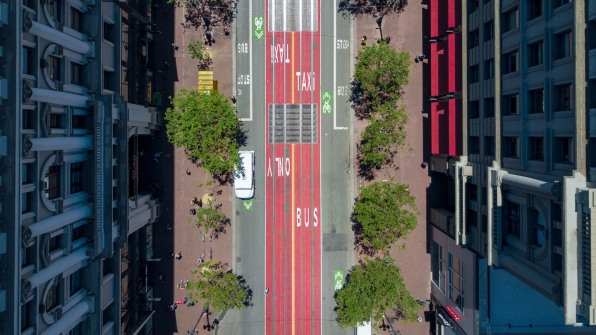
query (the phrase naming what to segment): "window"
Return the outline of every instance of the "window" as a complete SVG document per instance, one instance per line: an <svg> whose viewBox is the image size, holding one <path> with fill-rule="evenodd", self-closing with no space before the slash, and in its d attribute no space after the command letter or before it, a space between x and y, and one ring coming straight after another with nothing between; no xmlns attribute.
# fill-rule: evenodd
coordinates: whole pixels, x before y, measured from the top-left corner
<svg viewBox="0 0 596 335"><path fill-rule="evenodd" d="M48 12L51 18L58 22L62 22L61 17L61 6L62 0L50 0L46 2L46 7L47 5Z"/></svg>
<svg viewBox="0 0 596 335"><path fill-rule="evenodd" d="M61 67L62 69L61 63L62 59L51 55L48 58L47 63L48 61L47 68L48 74L50 79L56 81L60 81L62 77L61 72Z"/></svg>
<svg viewBox="0 0 596 335"><path fill-rule="evenodd" d="M511 52L510 52L503 55L502 62L502 68L503 74L509 74L507 73L517 72L519 68L518 51L516 50Z"/></svg>
<svg viewBox="0 0 596 335"><path fill-rule="evenodd" d="M82 288L82 273L81 275L82 269L79 269L70 276L70 295L72 295Z"/></svg>
<svg viewBox="0 0 596 335"><path fill-rule="evenodd" d="M114 82L113 84L114 79L113 76L114 78L113 72L104 70L103 73L103 88L104 90L113 91L114 89Z"/></svg>
<svg viewBox="0 0 596 335"><path fill-rule="evenodd" d="M21 198L22 196L21 203L21 211L22 213L26 213L31 211L33 207L33 202L31 192L25 192L27 193L22 193Z"/></svg>
<svg viewBox="0 0 596 335"><path fill-rule="evenodd" d="M478 200L477 199L477 185L469 183L467 183L466 186L466 195L467 199L474 201Z"/></svg>
<svg viewBox="0 0 596 335"><path fill-rule="evenodd" d="M35 61L34 50L33 48L23 47L22 50L22 73L25 74L34 75L35 65Z"/></svg>
<svg viewBox="0 0 596 335"><path fill-rule="evenodd" d="M545 89L541 88L540 89L536 89L528 91L528 95L529 113L532 114L540 113L544 113L544 90Z"/></svg>
<svg viewBox="0 0 596 335"><path fill-rule="evenodd" d="M435 285L439 286L439 278L440 268L439 264L440 260L439 253L439 246L436 242L431 240L430 243L431 266L432 281Z"/></svg>
<svg viewBox="0 0 596 335"><path fill-rule="evenodd" d="M62 234L55 236L50 238L48 245L49 247L48 249L50 254L51 253L54 251L61 249L62 241Z"/></svg>
<svg viewBox="0 0 596 335"><path fill-rule="evenodd" d="M553 145L553 160L555 163L559 163L574 164L574 141L572 137L555 137Z"/></svg>
<svg viewBox="0 0 596 335"><path fill-rule="evenodd" d="M494 110L495 103L494 98L488 98L484 99L484 116L485 118L489 118L494 117L495 109Z"/></svg>
<svg viewBox="0 0 596 335"><path fill-rule="evenodd" d="M26 163L21 165L21 176L22 184L25 184L32 183L35 175L35 168L33 163Z"/></svg>
<svg viewBox="0 0 596 335"><path fill-rule="evenodd" d="M34 325L33 321L37 318L35 318L36 315L34 306L37 306L34 301L30 301L21 305L21 312L20 323L21 329L23 332Z"/></svg>
<svg viewBox="0 0 596 335"><path fill-rule="evenodd" d="M59 165L52 165L48 170L45 176L44 181L44 188L45 196L50 200L58 198L61 196L60 183L60 179L61 169Z"/></svg>
<svg viewBox="0 0 596 335"><path fill-rule="evenodd" d="M503 155L504 157L515 158L519 158L519 138L517 137L507 137L507 136L503 138Z"/></svg>
<svg viewBox="0 0 596 335"><path fill-rule="evenodd" d="M528 13L528 20L531 20L539 17L542 16L542 0L529 0L528 3L528 9L527 7Z"/></svg>
<svg viewBox="0 0 596 335"><path fill-rule="evenodd" d="M512 94L504 95L502 99L502 114L505 115L510 115L519 114L519 94L515 93L517 94Z"/></svg>
<svg viewBox="0 0 596 335"><path fill-rule="evenodd" d="M468 115L470 119L475 119L479 118L479 113L480 109L479 105L479 101L475 100L476 101L469 101L468 104Z"/></svg>
<svg viewBox="0 0 596 335"><path fill-rule="evenodd" d="M71 7L70 10L70 27L75 30L80 31L81 31L82 12L81 12L75 8Z"/></svg>
<svg viewBox="0 0 596 335"><path fill-rule="evenodd" d="M471 13L475 11L479 6L479 1L477 0L471 0L469 1L468 2L468 9L469 13Z"/></svg>
<svg viewBox="0 0 596 335"><path fill-rule="evenodd" d="M468 41L470 48L477 47L479 44L480 38L478 29L472 30L474 31L469 32L469 41Z"/></svg>
<svg viewBox="0 0 596 335"><path fill-rule="evenodd" d="M553 8L557 8L562 6L571 2L571 0L554 0L553 3Z"/></svg>
<svg viewBox="0 0 596 335"><path fill-rule="evenodd" d="M596 34L596 20L589 20L587 24L587 28L586 35L589 36L595 36ZM596 38L589 38L585 41L586 45L586 47L589 51L596 48Z"/></svg>
<svg viewBox="0 0 596 335"><path fill-rule="evenodd" d="M541 137L529 137L529 158L530 160L534 160L543 161L544 159L544 139Z"/></svg>
<svg viewBox="0 0 596 335"><path fill-rule="evenodd" d="M519 27L519 13L518 8L514 8L514 9L508 11L502 14L502 27L503 33L512 30Z"/></svg>
<svg viewBox="0 0 596 335"><path fill-rule="evenodd" d="M558 254L559 253L554 253L552 257L552 271L555 272L559 272L559 274L562 270L562 266L563 260L562 255Z"/></svg>
<svg viewBox="0 0 596 335"><path fill-rule="evenodd" d="M505 219L507 220L506 229L506 234L507 234L521 240L520 212L520 205L509 201L505 200Z"/></svg>
<svg viewBox="0 0 596 335"><path fill-rule="evenodd" d="M464 291L463 272L463 263L460 262L459 259L450 253L448 253L448 273L449 289L447 293L449 299L456 304L457 308L461 311L463 311L464 303L463 295Z"/></svg>
<svg viewBox="0 0 596 335"><path fill-rule="evenodd" d="M491 19L491 21L484 23L484 42L492 40L494 37L494 23Z"/></svg>
<svg viewBox="0 0 596 335"><path fill-rule="evenodd" d="M544 245L545 241L545 224L544 219L537 210L533 208L529 208L527 214L528 222L528 226L531 230L531 233L529 237L529 243L536 246L540 247Z"/></svg>
<svg viewBox="0 0 596 335"><path fill-rule="evenodd" d="M494 156L495 154L495 138L492 136L485 136L484 139L484 155L489 156Z"/></svg>
<svg viewBox="0 0 596 335"><path fill-rule="evenodd" d="M470 136L468 146L469 146L468 149L470 154L479 154L480 152L480 141L478 136Z"/></svg>
<svg viewBox="0 0 596 335"><path fill-rule="evenodd" d="M448 271L447 253L444 251L442 246L439 246L439 270L440 268L439 275L439 287L442 292L446 292L446 278Z"/></svg>
<svg viewBox="0 0 596 335"><path fill-rule="evenodd" d="M64 128L63 123L63 114L51 113L49 115L50 124L50 128L56 128L61 129L59 128Z"/></svg>
<svg viewBox="0 0 596 335"><path fill-rule="evenodd" d="M70 65L70 83L76 85L82 85L82 80L83 66L79 64L71 62Z"/></svg>
<svg viewBox="0 0 596 335"><path fill-rule="evenodd" d="M103 25L103 39L109 41L113 43L114 41L114 25L107 22L104 22Z"/></svg>
<svg viewBox="0 0 596 335"><path fill-rule="evenodd" d="M34 129L37 121L37 119L34 114L36 114L34 110L23 109L22 112L22 129Z"/></svg>
<svg viewBox="0 0 596 335"><path fill-rule="evenodd" d="M72 230L72 234L71 238L73 242L74 241L80 238L85 238L86 230L86 224L79 224L77 227L73 226Z"/></svg>
<svg viewBox="0 0 596 335"><path fill-rule="evenodd" d="M470 84L475 83L479 81L479 70L478 65L474 65L469 67L468 78L468 80Z"/></svg>
<svg viewBox="0 0 596 335"><path fill-rule="evenodd" d="M484 62L484 79L493 79L494 77L494 59L489 59Z"/></svg>
<svg viewBox="0 0 596 335"><path fill-rule="evenodd" d="M543 41L539 41L528 45L528 64L530 67L535 66L542 65L543 63Z"/></svg>
<svg viewBox="0 0 596 335"><path fill-rule="evenodd" d="M564 84L555 86L555 98L556 100L555 105L558 111L568 111L573 110L574 106L573 105L573 84Z"/></svg>
<svg viewBox="0 0 596 335"><path fill-rule="evenodd" d="M555 59L560 59L573 56L573 38L572 31L564 31L566 32L559 33L554 36L554 48L553 50Z"/></svg>
<svg viewBox="0 0 596 335"><path fill-rule="evenodd" d="M45 301L45 312L48 312L59 306L61 303L61 288L60 281L57 281L57 284L53 285L49 290L46 296Z"/></svg>
<svg viewBox="0 0 596 335"><path fill-rule="evenodd" d="M72 165L71 163L70 188L70 193L73 194L82 191L82 164L80 163L73 163Z"/></svg>

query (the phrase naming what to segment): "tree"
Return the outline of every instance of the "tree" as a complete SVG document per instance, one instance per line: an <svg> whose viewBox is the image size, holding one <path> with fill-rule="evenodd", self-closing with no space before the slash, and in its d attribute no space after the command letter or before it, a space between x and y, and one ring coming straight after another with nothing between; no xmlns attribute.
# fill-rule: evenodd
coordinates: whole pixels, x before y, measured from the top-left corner
<svg viewBox="0 0 596 335"><path fill-rule="evenodd" d="M417 218L419 214L415 202L415 197L408 194L409 185L397 184L392 181L386 182L376 182L362 188L354 207L353 217L356 224L356 234L363 248L374 251L379 250L385 250L389 248L393 242L400 238L405 238L417 225Z"/></svg>
<svg viewBox="0 0 596 335"><path fill-rule="evenodd" d="M185 16L185 21L184 26L189 27L191 26L197 29L203 27L207 29L211 27L222 26L229 26L232 24L237 8L237 4L236 0L168 0L168 3L180 3L186 7Z"/></svg>
<svg viewBox="0 0 596 335"><path fill-rule="evenodd" d="M212 63L212 59L210 55L207 51L205 44L201 41L196 40L188 44L188 49L190 57L199 61L198 68L200 70L210 70Z"/></svg>
<svg viewBox="0 0 596 335"><path fill-rule="evenodd" d="M358 84L362 92L364 100L368 101L373 111L383 105L389 102L394 102L400 99L403 87L408 83L410 60L410 54L406 51L398 52L385 42L363 47L357 55L355 68L354 79Z"/></svg>
<svg viewBox="0 0 596 335"><path fill-rule="evenodd" d="M353 328L371 319L375 321L380 320L389 309L400 312L397 316L402 318L407 323L416 322L418 313L422 308L407 290L400 269L388 255L384 259L378 258L353 266L348 275L344 287L337 291L335 297L337 305L336 311L339 325L346 328Z"/></svg>
<svg viewBox="0 0 596 335"><path fill-rule="evenodd" d="M166 122L166 133L170 142L177 147L184 147L186 155L191 159L200 162L207 171L218 176L233 172L233 167L239 160L238 150L239 146L238 142L242 134L241 124L236 115L234 106L230 104L229 99L219 92L214 90L207 92L200 92L196 89L188 90L182 88L174 97L170 99L173 107L167 109L165 116Z"/></svg>
<svg viewBox="0 0 596 335"><path fill-rule="evenodd" d="M403 12L408 3L408 0L341 0L338 6L338 12L342 13L344 16L351 15L357 16L360 15L368 15L381 16L388 15L392 13L399 13Z"/></svg>
<svg viewBox="0 0 596 335"><path fill-rule="evenodd" d="M407 135L405 128L408 121L408 115L403 108L397 109L393 103L386 103L379 108L376 113L371 116L371 122L365 129L362 135L361 142L361 149L359 156L361 164L368 167L378 164L388 163L392 159L393 155L392 149L404 146Z"/></svg>
<svg viewBox="0 0 596 335"><path fill-rule="evenodd" d="M189 282L186 287L189 292L188 296L190 300L195 301L203 299L213 308L219 311L224 311L232 308L239 309L243 309L247 307L249 295L248 289L245 285L244 281L229 270L220 262L216 262L208 261L198 266L197 270L192 271L192 274L196 276L196 280Z"/></svg>
<svg viewBox="0 0 596 335"><path fill-rule="evenodd" d="M228 224L229 220L220 210L220 206L213 206L213 201L210 201L208 205L204 205L197 211L196 216L195 225L198 227L203 227L203 233L209 236L211 231L218 232L222 231L224 226Z"/></svg>

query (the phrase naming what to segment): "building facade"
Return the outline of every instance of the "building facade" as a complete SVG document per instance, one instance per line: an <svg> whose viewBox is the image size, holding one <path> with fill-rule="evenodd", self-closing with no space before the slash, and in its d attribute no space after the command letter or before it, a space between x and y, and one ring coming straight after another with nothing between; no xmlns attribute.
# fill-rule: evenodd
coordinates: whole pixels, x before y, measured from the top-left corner
<svg viewBox="0 0 596 335"><path fill-rule="evenodd" d="M151 238L152 227L159 217L159 198L138 191L138 168L133 164L139 139L156 131L162 123L159 107L153 106L148 51L152 43L150 4L138 2L105 2L94 0L25 0L0 2L0 139L0 334L151 334L154 296L144 277L147 262L153 260Z"/></svg>
<svg viewBox="0 0 596 335"><path fill-rule="evenodd" d="M431 123L441 124L450 114L461 115L461 152L433 146L431 166L435 188L449 190L449 196L441 203L430 207L433 269L433 296L440 308L436 311L447 315L442 332L474 334L501 333L557 333L594 332L596 301L592 292L596 285L596 276L593 272L595 237L591 229L596 222L596 101L594 97L596 88L596 2L576 0L478 0L455 2L454 7L461 6L461 22L455 23L462 47L451 50L450 25L431 13L444 5L442 1L430 1L431 30L435 24L436 40L431 47L431 73L441 82L453 80L450 75L461 76L461 86L431 92ZM432 70L461 49L461 71L455 74ZM431 136L445 138L438 126ZM533 313L523 312L529 306L540 306ZM519 300L502 299L512 293ZM456 300L463 295L463 302Z"/></svg>

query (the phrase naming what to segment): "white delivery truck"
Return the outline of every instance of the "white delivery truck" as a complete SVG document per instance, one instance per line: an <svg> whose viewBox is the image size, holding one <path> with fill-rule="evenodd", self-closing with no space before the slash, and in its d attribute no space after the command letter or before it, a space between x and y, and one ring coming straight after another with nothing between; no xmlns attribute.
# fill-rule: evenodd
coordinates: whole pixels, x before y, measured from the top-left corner
<svg viewBox="0 0 596 335"><path fill-rule="evenodd" d="M234 170L234 188L235 196L240 199L251 199L254 195L254 151L239 151L239 164L235 165Z"/></svg>

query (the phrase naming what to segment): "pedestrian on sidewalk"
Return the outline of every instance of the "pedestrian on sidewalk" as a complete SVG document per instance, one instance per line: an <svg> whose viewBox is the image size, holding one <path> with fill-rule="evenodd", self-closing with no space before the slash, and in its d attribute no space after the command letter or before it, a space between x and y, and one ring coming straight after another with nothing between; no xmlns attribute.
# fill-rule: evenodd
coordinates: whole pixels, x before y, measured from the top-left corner
<svg viewBox="0 0 596 335"><path fill-rule="evenodd" d="M421 166L423 169L427 168L428 164L425 160L424 162L422 162Z"/></svg>
<svg viewBox="0 0 596 335"><path fill-rule="evenodd" d="M182 258L180 250L179 252L175 254L175 258L178 260L180 260Z"/></svg>
<svg viewBox="0 0 596 335"><path fill-rule="evenodd" d="M268 294L269 290L269 289L267 286L264 291L265 294Z"/></svg>
<svg viewBox="0 0 596 335"><path fill-rule="evenodd" d="M171 44L174 49L174 50L178 50L179 48L177 44L175 43L173 43Z"/></svg>
<svg viewBox="0 0 596 335"><path fill-rule="evenodd" d="M424 54L420 54L416 56L416 62L420 62L424 61L425 58L426 60L427 56Z"/></svg>
<svg viewBox="0 0 596 335"><path fill-rule="evenodd" d="M187 168L185 172L187 175L191 175L191 171L188 169Z"/></svg>
<svg viewBox="0 0 596 335"><path fill-rule="evenodd" d="M223 29L224 33L225 36L229 36L229 32L227 28L228 27L224 27Z"/></svg>
<svg viewBox="0 0 596 335"><path fill-rule="evenodd" d="M363 35L361 40L361 42L362 40L361 45L366 45L367 36L365 35Z"/></svg>
<svg viewBox="0 0 596 335"><path fill-rule="evenodd" d="M196 215L196 209L192 208L193 209L190 209L189 213L192 215Z"/></svg>

